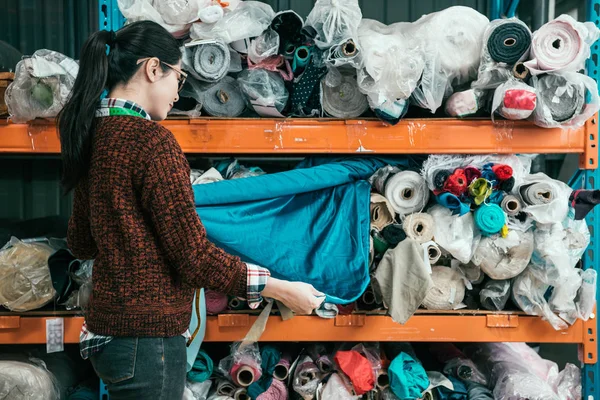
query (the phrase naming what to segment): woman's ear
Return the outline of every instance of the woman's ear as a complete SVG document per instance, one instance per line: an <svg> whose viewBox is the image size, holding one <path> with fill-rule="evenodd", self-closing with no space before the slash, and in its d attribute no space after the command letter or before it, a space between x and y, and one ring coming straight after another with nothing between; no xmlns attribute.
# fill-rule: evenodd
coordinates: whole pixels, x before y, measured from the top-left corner
<svg viewBox="0 0 600 400"><path fill-rule="evenodd" d="M160 65L160 61L156 58L150 58L146 63L145 68L145 72L147 77L150 82L154 82L158 80L160 76L161 70Z"/></svg>

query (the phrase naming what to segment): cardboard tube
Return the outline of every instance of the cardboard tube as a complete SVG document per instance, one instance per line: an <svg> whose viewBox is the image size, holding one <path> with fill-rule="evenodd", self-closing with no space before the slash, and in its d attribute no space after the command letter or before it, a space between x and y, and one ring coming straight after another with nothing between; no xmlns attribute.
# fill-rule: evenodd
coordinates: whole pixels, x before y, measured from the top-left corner
<svg viewBox="0 0 600 400"><path fill-rule="evenodd" d="M436 245L429 245L427 248L427 253L431 264L435 264L439 260L441 256L441 252L438 246Z"/></svg>
<svg viewBox="0 0 600 400"><path fill-rule="evenodd" d="M247 387L249 386L254 382L255 376L254 370L249 366L243 365L245 366L240 367L236 374L237 381L241 387Z"/></svg>
<svg viewBox="0 0 600 400"><path fill-rule="evenodd" d="M390 384L388 373L387 371L383 370L381 370L377 378L376 384L379 389L382 390L386 389Z"/></svg>
<svg viewBox="0 0 600 400"><path fill-rule="evenodd" d="M369 305L375 304L376 301L375 296L371 288L370 287L366 289L362 296L362 300L364 304Z"/></svg>
<svg viewBox="0 0 600 400"><path fill-rule="evenodd" d="M278 380L283 381L287 379L289 375L289 366L288 366L284 364L277 364L274 369L273 374L273 378Z"/></svg>
<svg viewBox="0 0 600 400"><path fill-rule="evenodd" d="M527 80L531 75L529 69L525 66L523 62L518 62L520 63L515 64L512 71L514 76L518 79L523 80Z"/></svg>
<svg viewBox="0 0 600 400"><path fill-rule="evenodd" d="M242 308L243 308L244 304L243 303L239 298L235 297L231 298L228 304L230 309L234 310L238 310Z"/></svg>
<svg viewBox="0 0 600 400"><path fill-rule="evenodd" d="M353 40L349 40L342 45L342 51L345 57L351 57L355 55L357 51L357 49L356 45Z"/></svg>

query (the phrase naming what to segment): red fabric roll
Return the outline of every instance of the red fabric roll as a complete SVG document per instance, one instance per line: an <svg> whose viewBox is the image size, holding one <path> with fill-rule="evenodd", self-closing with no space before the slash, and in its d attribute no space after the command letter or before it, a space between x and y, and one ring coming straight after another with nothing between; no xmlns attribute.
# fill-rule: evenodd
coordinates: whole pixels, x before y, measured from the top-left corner
<svg viewBox="0 0 600 400"><path fill-rule="evenodd" d="M334 359L341 371L349 377L357 395L362 395L372 390L375 386L375 378L371 364L368 359L355 351L352 350L348 351L338 351L335 356Z"/></svg>
<svg viewBox="0 0 600 400"><path fill-rule="evenodd" d="M467 185L468 185L473 181L481 177L481 172L478 168L471 166L466 166L468 167L464 168L464 173L467 179Z"/></svg>
<svg viewBox="0 0 600 400"><path fill-rule="evenodd" d="M444 191L449 192L457 196L460 196L466 192L468 188L467 178L463 169L456 169L453 174L451 174L444 184Z"/></svg>
<svg viewBox="0 0 600 400"><path fill-rule="evenodd" d="M516 89L506 90L504 97L504 108L522 110L532 111L535 109L537 101L537 97L535 93L531 90Z"/></svg>
<svg viewBox="0 0 600 400"><path fill-rule="evenodd" d="M502 164L499 164L492 166L492 170L499 180L502 181L506 180L512 177L513 176L513 172L512 168L508 165Z"/></svg>

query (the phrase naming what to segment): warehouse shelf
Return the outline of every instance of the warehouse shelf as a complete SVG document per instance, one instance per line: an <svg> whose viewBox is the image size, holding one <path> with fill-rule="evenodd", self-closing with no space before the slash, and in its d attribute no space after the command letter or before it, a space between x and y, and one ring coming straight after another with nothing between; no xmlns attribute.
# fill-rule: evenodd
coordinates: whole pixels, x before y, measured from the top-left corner
<svg viewBox="0 0 600 400"><path fill-rule="evenodd" d="M530 122L478 119L407 119L392 127L374 120L282 119L171 119L162 123L174 133L185 153L192 154L308 154L331 153L343 154L366 153L386 154L479 153L577 153L581 155L580 168L592 169L597 167L597 117L592 117L584 127L575 130L547 129L537 127ZM27 124L0 123L0 153L20 153L59 154L60 146L54 121L37 120Z"/></svg>
<svg viewBox="0 0 600 400"><path fill-rule="evenodd" d="M350 342L371 341L436 342L504 342L569 343L583 344L584 362L591 364L596 362L596 322L593 318L586 322L579 320L567 330L555 331L548 322L536 317L511 312L493 313L480 313L474 312L455 312L430 315L422 312L414 316L404 325L396 323L388 316L360 314L342 315L332 319L324 319L314 316L297 316L284 322L279 316L271 316L260 340L265 342L330 341L346 341ZM65 343L78 343L83 318L69 313L55 313L49 316L14 315L7 313L0 315L0 344L45 344L46 320L50 318L64 317ZM244 313L232 313L208 317L205 342L229 342L242 340L258 316Z"/></svg>

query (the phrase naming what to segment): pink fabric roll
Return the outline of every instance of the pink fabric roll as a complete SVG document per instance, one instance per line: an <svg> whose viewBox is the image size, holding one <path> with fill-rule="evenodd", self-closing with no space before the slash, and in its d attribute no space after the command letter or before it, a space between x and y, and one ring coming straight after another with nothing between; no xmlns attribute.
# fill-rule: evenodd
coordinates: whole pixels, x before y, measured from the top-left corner
<svg viewBox="0 0 600 400"><path fill-rule="evenodd" d="M276 72L280 74L282 78L286 81L291 81L294 76L289 61L282 56L271 56L260 62L255 64L249 58L247 59L248 65L248 70L257 69L264 69L272 72Z"/></svg>
<svg viewBox="0 0 600 400"><path fill-rule="evenodd" d="M230 371L231 378L233 382L236 386L242 387L246 387L255 382L261 377L262 371L258 362L253 358L249 356L242 356L236 361L234 363Z"/></svg>
<svg viewBox="0 0 600 400"><path fill-rule="evenodd" d="M286 385L281 381L274 379L271 384L271 385L267 391L258 396L256 400L288 400L288 391Z"/></svg>
<svg viewBox="0 0 600 400"><path fill-rule="evenodd" d="M221 313L227 309L229 301L227 295L211 290L205 290L206 305L206 309L208 314L217 314Z"/></svg>

